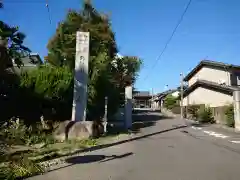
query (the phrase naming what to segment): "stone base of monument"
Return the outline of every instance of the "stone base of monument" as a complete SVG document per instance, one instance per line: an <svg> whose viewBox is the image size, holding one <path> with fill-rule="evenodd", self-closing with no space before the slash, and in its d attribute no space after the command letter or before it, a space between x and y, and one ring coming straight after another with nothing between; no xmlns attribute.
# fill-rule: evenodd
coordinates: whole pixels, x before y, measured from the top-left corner
<svg viewBox="0 0 240 180"><path fill-rule="evenodd" d="M92 137L97 137L101 136L104 132L104 127L100 121L100 123L96 121L63 121L65 122L61 122L54 132L53 134L55 139L61 142L65 141L66 140L79 140L86 139Z"/></svg>

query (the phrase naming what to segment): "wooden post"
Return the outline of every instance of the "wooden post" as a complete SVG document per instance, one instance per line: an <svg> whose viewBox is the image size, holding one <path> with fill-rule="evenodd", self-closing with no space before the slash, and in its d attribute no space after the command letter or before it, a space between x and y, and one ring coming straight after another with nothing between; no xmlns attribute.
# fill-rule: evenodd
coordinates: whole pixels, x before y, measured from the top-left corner
<svg viewBox="0 0 240 180"><path fill-rule="evenodd" d="M180 105L181 107L181 118L184 118L183 109L183 73L180 74L181 80L180 79L181 83L181 93L180 91L181 101Z"/></svg>

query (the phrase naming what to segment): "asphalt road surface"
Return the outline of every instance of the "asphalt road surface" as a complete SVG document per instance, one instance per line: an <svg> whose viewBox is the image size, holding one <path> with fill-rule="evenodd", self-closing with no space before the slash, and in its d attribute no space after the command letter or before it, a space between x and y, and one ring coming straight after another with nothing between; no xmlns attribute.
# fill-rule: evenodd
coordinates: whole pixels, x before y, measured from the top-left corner
<svg viewBox="0 0 240 180"><path fill-rule="evenodd" d="M231 143L225 138L220 138L207 134L200 130L194 128L190 125L186 127L186 122L179 119L171 119L163 117L160 113L145 112L134 117L138 122L136 123L141 129L138 137L120 144L90 152L83 155L67 159L63 167L45 174L29 178L31 180L108 180L240 180L240 144L235 144Z"/></svg>

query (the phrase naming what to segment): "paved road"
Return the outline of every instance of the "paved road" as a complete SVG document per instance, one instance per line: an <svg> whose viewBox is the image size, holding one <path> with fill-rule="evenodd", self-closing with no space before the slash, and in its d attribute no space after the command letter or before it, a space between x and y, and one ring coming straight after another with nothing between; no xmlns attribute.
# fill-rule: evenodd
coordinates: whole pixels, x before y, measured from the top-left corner
<svg viewBox="0 0 240 180"><path fill-rule="evenodd" d="M140 138L135 138L131 141L85 154L85 156L79 156L67 160L66 166L48 173L30 178L32 180L64 180L68 179L73 180L148 180L226 180L240 180L240 144L233 144L223 138L219 138L205 133L199 129L194 128L191 126L181 126L186 123L178 119L168 119L163 117L157 113L146 114L142 116L134 117L140 121L151 120L156 122L146 122L141 125L146 127L141 129Z"/></svg>

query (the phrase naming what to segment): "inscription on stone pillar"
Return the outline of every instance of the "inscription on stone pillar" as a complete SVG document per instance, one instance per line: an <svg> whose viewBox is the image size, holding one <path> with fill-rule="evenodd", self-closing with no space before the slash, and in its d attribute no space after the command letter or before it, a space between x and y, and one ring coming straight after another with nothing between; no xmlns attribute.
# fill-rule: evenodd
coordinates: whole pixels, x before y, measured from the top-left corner
<svg viewBox="0 0 240 180"><path fill-rule="evenodd" d="M90 37L89 32L77 32L76 37L76 47L75 68L74 89L73 103L72 114L72 120L75 121L84 121L86 117L86 113L87 95L87 87L88 73L89 53L89 39Z"/></svg>

